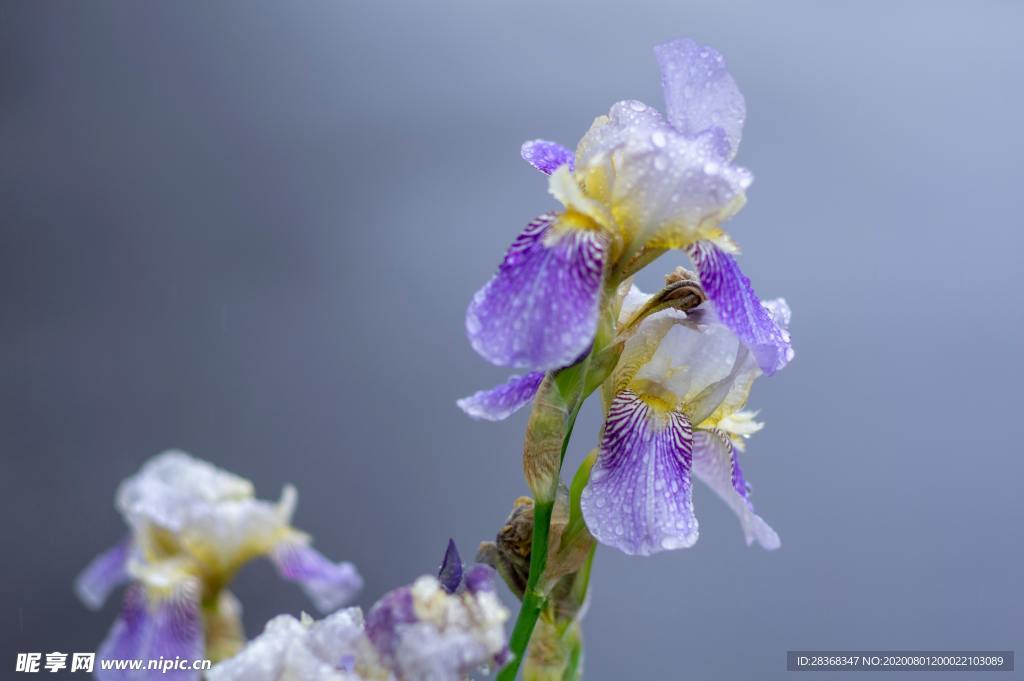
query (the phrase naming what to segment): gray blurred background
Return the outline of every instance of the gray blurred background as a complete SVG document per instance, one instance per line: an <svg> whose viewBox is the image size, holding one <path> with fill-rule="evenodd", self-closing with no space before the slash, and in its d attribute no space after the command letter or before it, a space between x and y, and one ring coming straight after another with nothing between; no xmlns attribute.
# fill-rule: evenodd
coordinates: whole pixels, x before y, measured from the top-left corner
<svg viewBox="0 0 1024 681"><path fill-rule="evenodd" d="M742 265L765 297L788 297L798 358L784 373L757 384L752 400L768 427L752 440L744 461L759 510L784 538L778 553L746 547L734 516L703 487L696 491L702 538L695 548L642 559L600 550L585 628L590 679L784 679L786 649L1024 649L1020 483L1024 461L1018 439L1024 319L1020 303L1022 108L1024 9L1021 2L539 2L5 2L0 5L0 491L3 525L0 669L13 670L15 651L93 650L115 616L118 598L94 614L74 600L70 582L81 567L125 533L112 501L117 483L165 447L180 447L254 480L261 496L276 498L286 481L301 491L296 521L328 556L356 561L367 581L361 605L435 567L450 535L469 553L496 531L523 485L519 457L525 412L497 425L471 422L453 400L508 375L475 356L463 336L464 307L527 220L554 206L543 177L517 158L521 141L542 136L571 145L616 99L635 98L662 106L653 44L684 34L721 49L748 100L749 120L739 158L758 178L730 231L745 249ZM273 614L312 607L264 562L247 567L236 584L251 635ZM599 411L591 404L578 425L568 464L573 467L596 441ZM649 286L684 258L660 260L642 281Z"/></svg>

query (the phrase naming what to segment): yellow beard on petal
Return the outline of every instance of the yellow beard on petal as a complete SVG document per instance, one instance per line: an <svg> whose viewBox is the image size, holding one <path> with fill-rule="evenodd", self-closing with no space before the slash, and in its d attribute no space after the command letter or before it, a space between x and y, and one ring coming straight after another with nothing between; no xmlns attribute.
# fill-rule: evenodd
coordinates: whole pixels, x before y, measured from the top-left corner
<svg viewBox="0 0 1024 681"><path fill-rule="evenodd" d="M634 382L632 387L643 403L649 407L653 417L657 418L659 422L664 420L670 412L676 411L679 399L676 395L665 389L659 384L651 381L640 380Z"/></svg>
<svg viewBox="0 0 1024 681"><path fill-rule="evenodd" d="M589 216L570 208L558 216L558 218L545 237L545 245L549 245L560 238L566 233L570 231L600 231L604 228L597 222Z"/></svg>

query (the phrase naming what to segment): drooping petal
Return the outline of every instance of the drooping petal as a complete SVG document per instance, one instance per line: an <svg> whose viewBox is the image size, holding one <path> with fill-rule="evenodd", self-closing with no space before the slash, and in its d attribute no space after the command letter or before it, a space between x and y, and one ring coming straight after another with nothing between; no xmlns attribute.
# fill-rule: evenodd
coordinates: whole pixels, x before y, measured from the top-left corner
<svg viewBox="0 0 1024 681"><path fill-rule="evenodd" d="M441 566L439 570L438 579L443 589L450 594L455 592L459 587L462 582L463 574L463 570L462 561L456 546L454 540L450 539Z"/></svg>
<svg viewBox="0 0 1024 681"><path fill-rule="evenodd" d="M467 311L466 324L469 339L474 349L487 360L498 365L544 371L569 365L580 357L593 341L598 315L598 306L606 248L604 237L596 231L558 227L555 214L545 214L531 222L510 247L496 275L476 294Z"/></svg>
<svg viewBox="0 0 1024 681"><path fill-rule="evenodd" d="M468 397L458 400L457 404L466 414L475 419L494 421L503 420L531 401L544 377L544 372L532 372L521 376L517 375L511 376L506 382L488 390L481 390Z"/></svg>
<svg viewBox="0 0 1024 681"><path fill-rule="evenodd" d="M558 143L538 139L523 143L521 150L521 156L536 169L548 175L562 165L568 165L571 171L574 167L574 152Z"/></svg>
<svg viewBox="0 0 1024 681"><path fill-rule="evenodd" d="M587 195L609 206L630 253L645 248L671 248L684 247L715 232L719 224L737 212L745 202L745 191L753 179L747 170L730 164L723 157L723 151L728 149L728 141L722 129L714 128L692 137L677 131L654 110L637 100L615 103L606 117L599 117L581 141L577 153L576 175L581 178Z"/></svg>
<svg viewBox="0 0 1024 681"><path fill-rule="evenodd" d="M692 136L713 128L721 128L728 139L727 161L733 157L739 144L746 115L745 101L736 83L728 71L723 56L712 48L699 45L691 39L678 39L656 46L655 51L660 69L668 122L679 132Z"/></svg>
<svg viewBox="0 0 1024 681"><path fill-rule="evenodd" d="M764 305L754 291L749 278L744 275L733 257L710 242L702 241L690 248L689 252L698 270L701 282L708 296L714 303L720 319L752 350L764 374L770 375L784 367L794 356L788 331L774 319L770 309ZM785 317L788 321L788 307L785 307Z"/></svg>
<svg viewBox="0 0 1024 681"><path fill-rule="evenodd" d="M600 542L634 555L649 555L660 551L692 546L698 538L697 521L693 513L690 476L692 440L690 424L680 412L657 413L632 390L620 392L612 401L605 423L599 454L581 498L582 511L589 530Z"/></svg>
<svg viewBox="0 0 1024 681"><path fill-rule="evenodd" d="M94 558L75 580L74 588L77 595L84 604L91 609L98 610L102 606L111 592L128 579L126 565L130 554L132 542L130 537L125 539L107 551Z"/></svg>
<svg viewBox="0 0 1024 681"><path fill-rule="evenodd" d="M776 549L781 545L778 535L761 517L754 513L749 497L749 487L744 478L735 452L731 442L725 434L716 431L696 430L693 434L693 473L712 489L738 515L748 546L755 540L766 549Z"/></svg>
<svg viewBox="0 0 1024 681"><path fill-rule="evenodd" d="M330 612L350 601L362 587L363 582L355 567L349 562L333 563L306 542L295 540L286 540L277 545L271 553L271 558L283 578L290 581L297 582L320 612Z"/></svg>
<svg viewBox="0 0 1024 681"><path fill-rule="evenodd" d="M200 659L204 657L204 628L198 598L198 584L190 580L175 587L171 593L150 597L142 585L134 584L126 590L123 610L96 654L99 660L115 660ZM98 660L95 674L100 681L147 681L159 679L175 681L197 681L202 677L198 670L135 670L102 669Z"/></svg>

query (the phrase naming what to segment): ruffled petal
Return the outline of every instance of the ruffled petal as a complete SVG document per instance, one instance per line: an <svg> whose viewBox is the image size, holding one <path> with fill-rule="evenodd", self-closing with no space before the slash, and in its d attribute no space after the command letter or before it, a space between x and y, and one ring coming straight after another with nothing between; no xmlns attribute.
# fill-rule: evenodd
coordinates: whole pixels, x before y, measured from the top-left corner
<svg viewBox="0 0 1024 681"><path fill-rule="evenodd" d="M268 622L260 635L255 638L237 655L218 664L207 672L207 681L279 681L284 675L286 668L290 669L289 661L296 657L295 653L288 654L291 650L304 651L297 643L306 636L306 628L300 622L290 615L279 615Z"/></svg>
<svg viewBox="0 0 1024 681"><path fill-rule="evenodd" d="M544 372L532 372L523 376L513 375L506 382L488 390L481 390L468 397L458 400L457 404L466 414L475 419L494 421L503 420L531 401L544 377Z"/></svg>
<svg viewBox="0 0 1024 681"><path fill-rule="evenodd" d="M763 304L755 292L748 277L743 274L734 258L710 242L701 241L688 250L698 270L701 282L708 296L714 303L720 319L727 326L750 348L763 372L770 375L785 367L794 355L788 331L773 317L772 310ZM788 322L789 310L784 301L779 301L774 304L780 319Z"/></svg>
<svg viewBox="0 0 1024 681"><path fill-rule="evenodd" d="M739 144L746 115L745 101L736 83L728 71L723 56L713 48L701 46L690 39L679 39L654 47L660 69L668 122L679 132L692 136L713 128L721 128L727 139L726 160L733 158Z"/></svg>
<svg viewBox="0 0 1024 681"><path fill-rule="evenodd" d="M614 104L608 116L598 118L581 141L577 153L577 176L581 178L587 195L610 206L615 221L632 253L644 247L659 248L683 247L714 234L718 224L732 216L744 204L746 188L753 182L748 170L729 164L723 157L723 150L728 150L728 139L719 127L690 136L676 130L654 110L638 101L624 101Z"/></svg>
<svg viewBox="0 0 1024 681"><path fill-rule="evenodd" d="M237 655L217 665L207 673L207 681L279 681L286 679L309 681L360 681L364 678L356 670L368 672L374 678L387 678L387 671L377 666L375 655L365 638L361 610L350 607L315 623L305 617L301 621L289 615L281 615L269 621L261 634L254 639Z"/></svg>
<svg viewBox="0 0 1024 681"><path fill-rule="evenodd" d="M75 580L74 587L76 594L85 605L91 609L98 610L103 605L110 593L128 579L126 566L130 553L132 544L130 536L105 552L94 558Z"/></svg>
<svg viewBox="0 0 1024 681"><path fill-rule="evenodd" d="M660 551L692 546L698 538L698 526L693 510L690 474L692 440L690 424L684 415L675 411L658 414L633 391L627 390L620 393L612 400L605 423L599 454L581 498L582 511L590 532L601 542L633 555L649 555Z"/></svg>
<svg viewBox="0 0 1024 681"><path fill-rule="evenodd" d="M555 214L545 214L530 223L509 249L496 275L476 294L467 311L466 324L469 339L474 349L487 360L498 365L544 371L569 365L578 359L592 343L597 323L599 298L605 257L605 238L595 231L557 227Z"/></svg>
<svg viewBox="0 0 1024 681"><path fill-rule="evenodd" d="M693 434L693 473L712 489L738 515L748 546L756 540L762 547L769 550L779 548L780 542L778 535L761 517L754 513L749 498L749 486L745 480L732 444L727 436L717 431L696 430Z"/></svg>
<svg viewBox="0 0 1024 681"><path fill-rule="evenodd" d="M282 577L287 580L297 582L320 612L330 612L350 601L362 587L363 582L355 567L349 562L333 563L311 546L303 542L288 540L280 543L271 553L271 557Z"/></svg>
<svg viewBox="0 0 1024 681"><path fill-rule="evenodd" d="M197 659L204 658L204 628L198 600L198 585L191 580L177 586L170 595L150 597L143 585L135 584L126 590L124 605L121 614L97 652L98 660L114 660ZM199 670L171 670L165 673L160 670L104 670L97 661L95 675L101 681L147 681L159 679L175 681L198 681L201 677Z"/></svg>
<svg viewBox="0 0 1024 681"><path fill-rule="evenodd" d="M384 595L368 612L366 618L366 634L384 660L391 661L400 640L404 626L418 622L412 590L408 587L400 587Z"/></svg>
<svg viewBox="0 0 1024 681"><path fill-rule="evenodd" d="M536 169L548 175L562 165L568 165L571 171L574 167L574 152L558 143L538 139L523 143L521 150L521 156Z"/></svg>
<svg viewBox="0 0 1024 681"><path fill-rule="evenodd" d="M228 500L251 498L254 491L251 482L179 450L168 450L147 461L138 473L122 482L117 494L117 506L131 525L151 523L173 532L179 531L187 525L196 508Z"/></svg>
<svg viewBox="0 0 1024 681"><path fill-rule="evenodd" d="M509 614L492 590L465 590L455 594L448 594L436 579L422 576L411 586L398 589L384 596L371 610L367 616L366 630L385 666L391 669L397 679L428 681L456 681L468 677L478 668L494 663L504 655L506 648L504 623Z"/></svg>

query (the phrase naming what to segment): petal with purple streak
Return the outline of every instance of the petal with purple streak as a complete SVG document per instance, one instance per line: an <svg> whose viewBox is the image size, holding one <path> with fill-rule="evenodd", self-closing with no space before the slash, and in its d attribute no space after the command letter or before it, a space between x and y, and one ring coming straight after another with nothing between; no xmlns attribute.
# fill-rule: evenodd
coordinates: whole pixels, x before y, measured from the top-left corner
<svg viewBox="0 0 1024 681"><path fill-rule="evenodd" d="M675 411L658 414L633 391L625 390L613 399L606 418L599 454L581 498L582 511L590 532L601 542L633 555L649 555L660 551L692 546L698 538L697 521L693 513L690 475L692 438L690 424L684 415Z"/></svg>
<svg viewBox="0 0 1024 681"><path fill-rule="evenodd" d="M749 497L749 486L746 482L739 464L735 449L727 435L718 431L698 430L693 433L693 473L712 489L738 516L748 545L756 541L766 549L776 549L781 545L778 535L761 517L754 513Z"/></svg>
<svg viewBox="0 0 1024 681"><path fill-rule="evenodd" d="M204 651L204 628L198 600L198 587L192 580L176 587L172 594L161 598L150 598L142 585L134 584L126 590L122 612L96 654L99 660L149 660L182 658L188 660L202 659ZM145 681L160 679L174 681L198 681L201 677L198 670L170 670L165 673L160 670L121 670L103 669L97 662L95 676L102 681Z"/></svg>
<svg viewBox="0 0 1024 681"><path fill-rule="evenodd" d="M466 324L469 339L474 349L487 360L498 365L541 371L567 366L577 360L591 344L597 324L599 299L605 256L605 238L598 232L559 226L555 214L545 214L531 222L510 247L496 275L476 294L467 311Z"/></svg>
<svg viewBox="0 0 1024 681"><path fill-rule="evenodd" d="M692 136L717 127L723 131L728 141L724 155L728 160L733 157L739 144L746 115L745 101L735 81L728 71L723 56L712 48L699 45L691 39L680 39L656 46L655 52L660 67L667 119L672 126L681 133Z"/></svg>
<svg viewBox="0 0 1024 681"><path fill-rule="evenodd" d="M314 548L303 542L290 540L279 543L271 553L271 558L277 567L280 575L285 579L299 583L303 590L320 612L330 612L350 601L362 587L362 579L352 564L348 562L333 563Z"/></svg>
<svg viewBox="0 0 1024 681"><path fill-rule="evenodd" d="M443 589L449 594L454 593L458 590L463 578L463 569L461 557L454 542L454 540L450 539L438 575L438 579Z"/></svg>
<svg viewBox="0 0 1024 681"><path fill-rule="evenodd" d="M457 404L466 414L475 419L494 421L503 420L531 401L544 377L544 372L532 372L521 376L513 375L506 382L488 390L481 390L468 397L458 400Z"/></svg>
<svg viewBox="0 0 1024 681"><path fill-rule="evenodd" d="M787 365L794 355L788 331L776 321L770 308L763 304L755 292L748 277L743 274L734 258L710 242L701 241L688 250L698 270L701 283L708 296L714 303L720 319L727 326L750 348L764 373L769 376Z"/></svg>
<svg viewBox="0 0 1024 681"><path fill-rule="evenodd" d="M419 618L417 617L412 592L409 587L401 587L386 594L371 608L366 617L366 633L377 652L388 662L398 646L403 626L417 622Z"/></svg>
<svg viewBox="0 0 1024 681"><path fill-rule="evenodd" d="M574 152L558 143L538 139L523 143L521 150L521 156L536 169L548 175L562 165L568 165L571 171L574 167Z"/></svg>
<svg viewBox="0 0 1024 681"><path fill-rule="evenodd" d="M130 538L126 538L119 543L105 552L94 558L75 580L74 588L77 595L88 608L95 610L101 608L111 591L127 580L126 565L130 554L132 542Z"/></svg>

